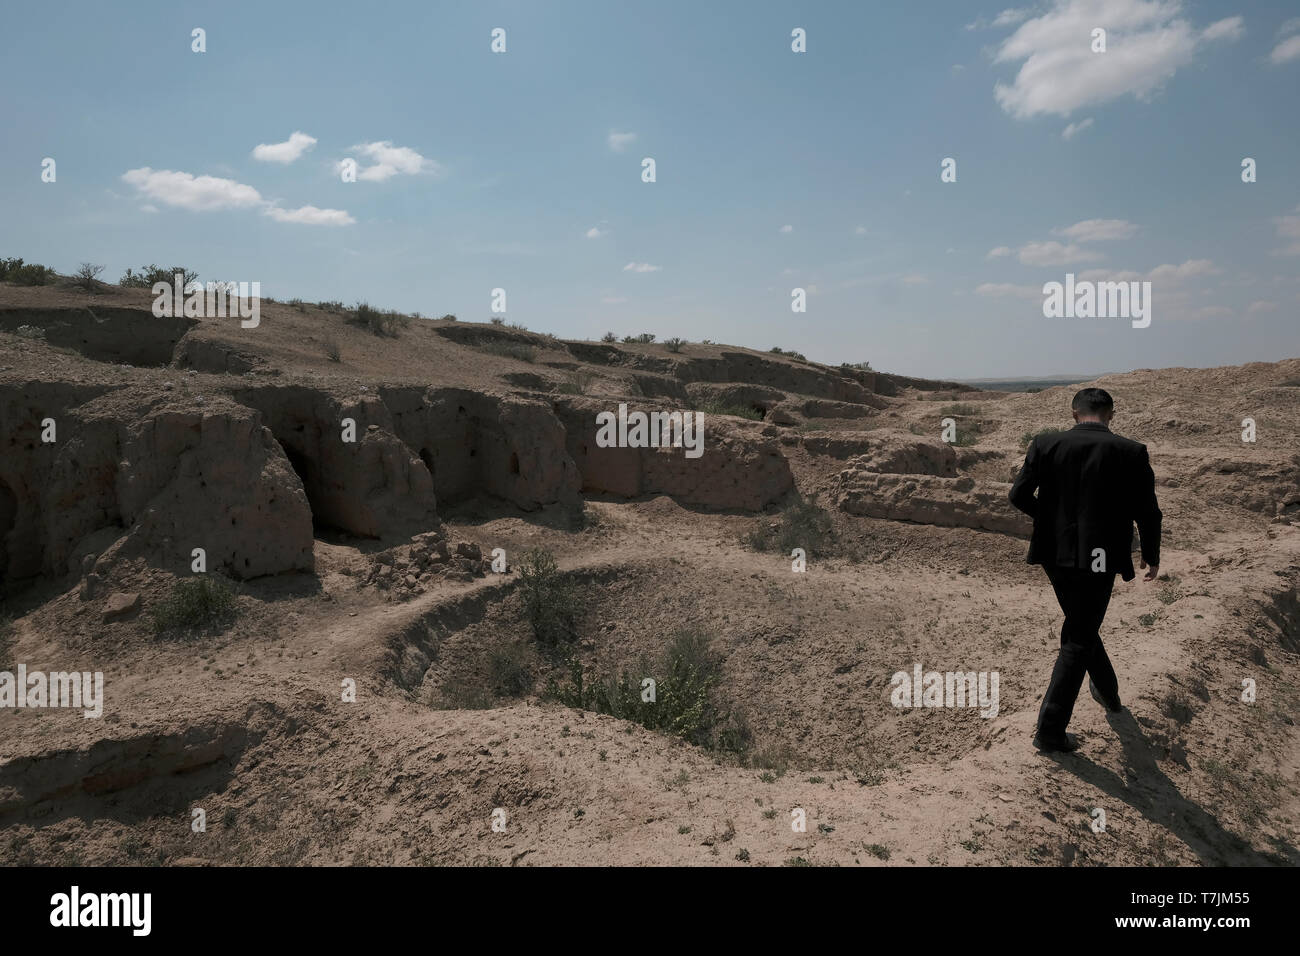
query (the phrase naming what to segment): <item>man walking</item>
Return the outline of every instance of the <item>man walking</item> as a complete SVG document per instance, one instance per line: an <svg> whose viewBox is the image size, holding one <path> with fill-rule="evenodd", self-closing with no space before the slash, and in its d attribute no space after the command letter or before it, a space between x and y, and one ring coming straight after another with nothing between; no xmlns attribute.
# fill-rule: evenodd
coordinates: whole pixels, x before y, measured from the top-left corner
<svg viewBox="0 0 1300 956"><path fill-rule="evenodd" d="M1155 495L1154 476L1145 445L1113 434L1108 427L1115 411L1111 396L1099 387L1080 390L1071 401L1074 429L1034 438L1008 497L1013 505L1033 518L1034 525L1027 562L1043 565L1065 617L1061 633L1061 647L1039 715L1034 745L1043 751L1077 751L1078 742L1065 732L1085 673L1090 677L1090 695L1112 713L1122 709L1116 675L1099 636L1117 572L1127 581L1136 577L1131 556L1133 524L1136 520L1141 540L1141 567L1147 569L1144 581L1155 581L1159 569L1162 516Z"/></svg>

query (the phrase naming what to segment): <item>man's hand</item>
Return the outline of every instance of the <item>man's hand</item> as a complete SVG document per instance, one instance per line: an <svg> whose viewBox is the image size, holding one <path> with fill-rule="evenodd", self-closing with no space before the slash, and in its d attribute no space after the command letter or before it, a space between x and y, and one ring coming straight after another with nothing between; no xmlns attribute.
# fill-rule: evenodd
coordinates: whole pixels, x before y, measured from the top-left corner
<svg viewBox="0 0 1300 956"><path fill-rule="evenodd" d="M1144 569L1148 569L1146 574L1142 577L1144 581L1152 581L1156 579L1159 572L1159 565L1151 565L1148 567L1146 560L1140 560L1140 568Z"/></svg>

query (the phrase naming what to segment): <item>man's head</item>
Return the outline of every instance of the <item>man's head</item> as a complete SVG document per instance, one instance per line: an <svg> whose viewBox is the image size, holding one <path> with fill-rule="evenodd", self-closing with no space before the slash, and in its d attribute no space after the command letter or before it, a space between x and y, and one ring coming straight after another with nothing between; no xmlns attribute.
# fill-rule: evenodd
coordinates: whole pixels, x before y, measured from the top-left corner
<svg viewBox="0 0 1300 956"><path fill-rule="evenodd" d="M1097 388L1085 388L1076 393L1071 403L1073 419L1077 422L1098 422L1108 425L1114 413L1114 403L1112 397L1104 390Z"/></svg>

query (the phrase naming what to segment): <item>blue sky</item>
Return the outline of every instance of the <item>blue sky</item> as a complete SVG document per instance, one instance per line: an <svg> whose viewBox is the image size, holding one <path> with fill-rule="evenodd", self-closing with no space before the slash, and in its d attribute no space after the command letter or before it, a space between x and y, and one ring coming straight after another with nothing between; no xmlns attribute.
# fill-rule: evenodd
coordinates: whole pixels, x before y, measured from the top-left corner
<svg viewBox="0 0 1300 956"><path fill-rule="evenodd" d="M352 301L484 322L495 287L507 290L507 320L569 338L641 332L800 351L819 362L870 361L876 369L936 377L992 377L1230 364L1300 355L1300 6L1293 2L1065 0L1011 7L973 3L423 2L332 6L302 3L25 4L7 12L0 50L0 251L70 271L83 261L101 262L114 280L130 265L185 263L207 279L261 281L264 295ZM1067 274L1152 280L1152 326L1135 330L1126 319L1044 319L1041 288ZM1106 53L1091 52L1092 25L1108 28ZM791 313L792 288L809 290L807 313ZM355 158L361 179L342 182L339 161ZM1258 182L1241 182L1242 157L1258 161ZM944 157L957 160L957 182L939 181ZM40 181L42 158L56 159L57 182ZM807 53L791 52L793 28L807 30ZM657 182L641 182L641 159L655 158ZM494 27L506 29L506 53L490 51ZM191 52L193 28L206 30L206 53Z"/></svg>

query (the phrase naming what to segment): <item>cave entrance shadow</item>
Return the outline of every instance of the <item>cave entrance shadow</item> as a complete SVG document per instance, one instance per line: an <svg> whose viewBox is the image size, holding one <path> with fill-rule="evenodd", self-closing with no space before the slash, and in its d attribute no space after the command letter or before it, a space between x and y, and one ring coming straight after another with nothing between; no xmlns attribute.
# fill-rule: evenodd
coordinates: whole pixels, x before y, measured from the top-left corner
<svg viewBox="0 0 1300 956"><path fill-rule="evenodd" d="M1055 762L1084 781L1131 807L1153 823L1168 829L1189 846L1203 865L1219 866L1240 865L1260 866L1298 865L1300 856L1295 847L1279 844L1279 859L1262 854L1236 835L1225 829L1214 816L1182 795L1160 768L1152 746L1129 710L1125 709L1117 714L1107 714L1107 720L1121 741L1125 778L1083 756L1080 752L1050 755Z"/></svg>

